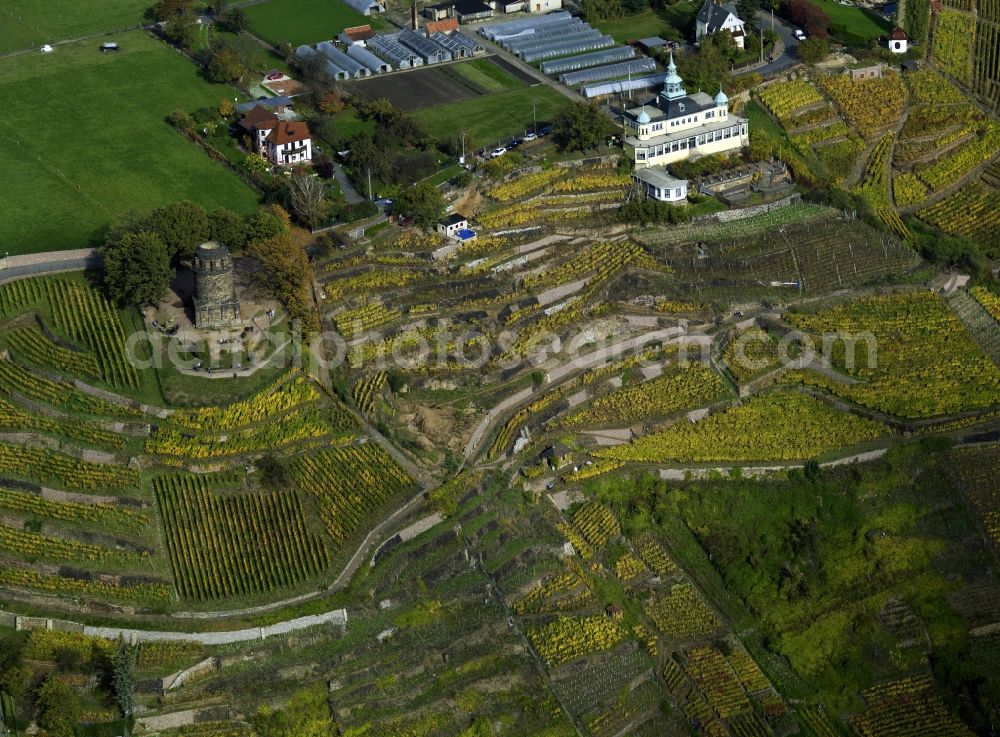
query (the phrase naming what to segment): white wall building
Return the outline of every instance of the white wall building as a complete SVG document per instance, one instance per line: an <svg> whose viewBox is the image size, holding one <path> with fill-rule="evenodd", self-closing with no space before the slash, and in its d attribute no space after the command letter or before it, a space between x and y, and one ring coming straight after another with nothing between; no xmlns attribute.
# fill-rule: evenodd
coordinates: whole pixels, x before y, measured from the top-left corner
<svg viewBox="0 0 1000 737"><path fill-rule="evenodd" d="M745 47L745 26L743 20L739 18L735 6L731 4L719 4L712 0L706 0L696 16L696 41L707 35L712 35L720 31L726 30L732 34L737 45L741 49Z"/></svg>
<svg viewBox="0 0 1000 737"><path fill-rule="evenodd" d="M738 151L749 143L747 119L730 114L727 96L720 90L715 98L701 92L689 94L684 89L671 53L663 90L652 103L626 110L624 114L624 151L633 160L635 169L667 164L697 155L717 154Z"/></svg>
<svg viewBox="0 0 1000 737"><path fill-rule="evenodd" d="M293 166L310 162L312 157L311 140L311 135L305 122L278 121L267 137L266 142L267 149L266 156L274 164L280 166Z"/></svg>
<svg viewBox="0 0 1000 737"><path fill-rule="evenodd" d="M437 232L448 237L456 237L459 231L468 229L468 219L463 215L457 213L453 213L443 220L438 222L437 227Z"/></svg>
<svg viewBox="0 0 1000 737"><path fill-rule="evenodd" d="M637 169L633 174L633 179L641 189L645 191L648 196L660 201L674 203L682 202L687 199L688 181L674 178L664 169L660 167Z"/></svg>
<svg viewBox="0 0 1000 737"><path fill-rule="evenodd" d="M904 29L897 26L890 33L888 42L889 50L894 53L903 54L907 53L909 39Z"/></svg>

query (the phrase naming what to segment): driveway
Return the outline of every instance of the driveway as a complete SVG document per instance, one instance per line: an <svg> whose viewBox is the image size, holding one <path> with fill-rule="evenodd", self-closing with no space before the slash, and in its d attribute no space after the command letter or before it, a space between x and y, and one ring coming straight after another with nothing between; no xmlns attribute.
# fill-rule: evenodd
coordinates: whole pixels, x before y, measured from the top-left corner
<svg viewBox="0 0 1000 737"><path fill-rule="evenodd" d="M743 74L754 72L758 73L765 77L777 74L800 63L797 52L798 41L793 34L795 27L783 19L773 16L773 28L779 35L784 47L783 53L777 58L763 66L734 72L737 76ZM757 28L762 31L771 28L772 14L761 9L757 14Z"/></svg>

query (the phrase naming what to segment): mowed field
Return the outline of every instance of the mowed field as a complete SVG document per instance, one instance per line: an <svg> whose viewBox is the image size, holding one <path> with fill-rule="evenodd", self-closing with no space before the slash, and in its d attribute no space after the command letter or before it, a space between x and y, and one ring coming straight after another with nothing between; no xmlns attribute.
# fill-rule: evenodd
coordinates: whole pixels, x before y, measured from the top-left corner
<svg viewBox="0 0 1000 737"><path fill-rule="evenodd" d="M883 18L853 5L843 5L833 0L813 0L829 16L831 28L843 28L849 32L868 39L876 38L888 34L892 27L891 23Z"/></svg>
<svg viewBox="0 0 1000 737"><path fill-rule="evenodd" d="M671 40L690 40L694 27L694 20L700 5L693 0L682 0L675 4L656 9L648 9L642 12L620 18L600 21L592 24L604 33L612 36L618 43L628 43L645 37L658 36Z"/></svg>
<svg viewBox="0 0 1000 737"><path fill-rule="evenodd" d="M0 247L13 254L84 247L93 242L120 214L131 209L146 210L171 201L189 198L209 208L224 206L243 212L252 211L257 195L235 175L172 129L164 118L175 109L191 111L233 95L232 88L206 83L187 59L142 31L118 35L123 50L117 54L101 54L92 41L62 46L50 55L22 55L0 60L0 70L8 100L5 111L4 136L0 137L0 166L5 173L4 216L0 221Z"/></svg>
<svg viewBox="0 0 1000 737"><path fill-rule="evenodd" d="M346 27L368 24L376 28L382 27L385 23L376 17L365 17L339 0L272 0L268 2L247 6L245 10L249 30L256 35L274 45L278 45L287 42L295 46L333 39Z"/></svg>
<svg viewBox="0 0 1000 737"><path fill-rule="evenodd" d="M539 123L547 122L567 99L546 85L525 86L534 81L500 59L486 57L463 62L431 66L381 77L376 77L352 83L351 91L369 99L387 98L398 108L412 112L431 136L440 139L452 136L463 127L479 147L521 132L532 125L532 101Z"/></svg>
<svg viewBox="0 0 1000 737"><path fill-rule="evenodd" d="M147 8L153 4L150 0L100 0L96 2L81 2L77 0L3 0L0 4L0 52L15 50L79 37L90 34L120 29L140 23Z"/></svg>
<svg viewBox="0 0 1000 737"><path fill-rule="evenodd" d="M546 85L540 84L501 93L438 106L417 111L415 116L432 136L443 138L453 135L460 127L469 133L476 147L485 147L530 129L533 121L533 103L538 124L542 125L551 121L557 112L568 102L567 98Z"/></svg>

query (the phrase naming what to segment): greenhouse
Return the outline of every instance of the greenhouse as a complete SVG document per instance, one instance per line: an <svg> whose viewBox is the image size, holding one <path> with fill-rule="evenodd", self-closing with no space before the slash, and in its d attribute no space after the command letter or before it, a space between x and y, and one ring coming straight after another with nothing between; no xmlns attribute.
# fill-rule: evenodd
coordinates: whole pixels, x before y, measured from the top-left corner
<svg viewBox="0 0 1000 737"><path fill-rule="evenodd" d="M546 74L558 74L588 67L631 59L635 57L636 53L634 48L630 46L621 46L585 54L546 61L541 64L541 71Z"/></svg>
<svg viewBox="0 0 1000 737"><path fill-rule="evenodd" d="M374 13L379 13L384 12L385 8L381 3L376 0L343 0L345 4L362 14L368 17Z"/></svg>
<svg viewBox="0 0 1000 737"><path fill-rule="evenodd" d="M354 79L370 76L372 71L366 66L342 51L330 42L322 42L317 45L316 49L326 57L331 62L336 66L346 71Z"/></svg>
<svg viewBox="0 0 1000 737"><path fill-rule="evenodd" d="M399 43L411 49L428 64L440 63L452 60L452 54L437 43L410 29L403 29L396 35Z"/></svg>
<svg viewBox="0 0 1000 737"><path fill-rule="evenodd" d="M450 34L440 31L434 33L430 36L431 40L448 50L452 55L452 59L466 58L485 51L484 47L474 40L457 31L455 31Z"/></svg>
<svg viewBox="0 0 1000 737"><path fill-rule="evenodd" d="M609 36L597 36L597 37L581 39L573 41L559 40L559 43L554 43L535 50L523 53L521 57L524 61L529 62L560 56L564 56L576 53L606 48L614 45L614 39Z"/></svg>
<svg viewBox="0 0 1000 737"><path fill-rule="evenodd" d="M422 66L424 62L422 58L413 51L397 41L395 36L376 35L366 42L368 48L391 63L396 69L405 69Z"/></svg>
<svg viewBox="0 0 1000 737"><path fill-rule="evenodd" d="M519 48L526 44L535 43L565 34L591 28L579 19L572 19L568 21L548 25L539 29L535 29L497 41L505 49L511 50Z"/></svg>
<svg viewBox="0 0 1000 737"><path fill-rule="evenodd" d="M511 52L522 57L537 50L554 46L559 46L568 44L572 42L592 39L602 36L601 31L589 27L585 27L580 30L559 34L552 37L524 43L516 46L511 47Z"/></svg>
<svg viewBox="0 0 1000 737"><path fill-rule="evenodd" d="M666 78L666 74L656 74L650 76L634 78L630 80L622 80L590 83L583 85L580 89L580 94L587 99L591 98L614 94L621 94L628 91L648 89L662 85Z"/></svg>
<svg viewBox="0 0 1000 737"><path fill-rule="evenodd" d="M344 81L350 79L350 73L332 63L329 59L324 58L322 70L328 75L334 79L340 81ZM308 45L303 45L296 48L295 55L300 61L305 62L319 55L317 51Z"/></svg>
<svg viewBox="0 0 1000 737"><path fill-rule="evenodd" d="M621 78L633 75L647 73L655 71L656 65L652 59L645 58L635 60L569 72L560 75L559 80L562 84L572 87L583 83Z"/></svg>
<svg viewBox="0 0 1000 737"><path fill-rule="evenodd" d="M546 15L486 25L479 30L480 34L489 39L495 41L525 32L529 32L540 27L554 23L563 22L572 18L571 14L566 10Z"/></svg>
<svg viewBox="0 0 1000 737"><path fill-rule="evenodd" d="M383 73L392 71L392 66L359 44L353 44L347 48L347 55L364 65L373 73Z"/></svg>

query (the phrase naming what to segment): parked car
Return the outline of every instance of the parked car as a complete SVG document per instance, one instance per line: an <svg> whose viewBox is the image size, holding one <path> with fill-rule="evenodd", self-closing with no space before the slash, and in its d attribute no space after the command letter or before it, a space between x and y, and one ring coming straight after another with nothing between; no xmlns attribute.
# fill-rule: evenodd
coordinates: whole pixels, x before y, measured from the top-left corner
<svg viewBox="0 0 1000 737"><path fill-rule="evenodd" d="M490 153L490 158L497 158L507 153L507 147L499 147L495 149Z"/></svg>
<svg viewBox="0 0 1000 737"><path fill-rule="evenodd" d="M796 29L793 34L797 40L802 41L806 40L807 37L804 31L800 29Z"/></svg>
<svg viewBox="0 0 1000 737"><path fill-rule="evenodd" d="M532 132L526 134L521 140L522 143L526 143L534 141L538 138L537 134Z"/></svg>

